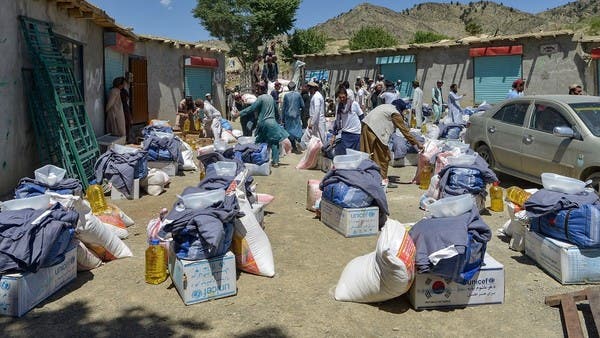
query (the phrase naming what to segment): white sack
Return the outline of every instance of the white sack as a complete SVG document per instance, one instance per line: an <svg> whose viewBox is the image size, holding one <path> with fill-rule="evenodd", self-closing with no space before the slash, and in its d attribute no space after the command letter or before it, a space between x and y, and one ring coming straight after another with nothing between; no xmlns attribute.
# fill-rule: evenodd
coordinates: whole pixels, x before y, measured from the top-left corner
<svg viewBox="0 0 600 338"><path fill-rule="evenodd" d="M88 271L98 267L102 265L103 261L99 258L89 249L80 241L77 248L77 271Z"/></svg>
<svg viewBox="0 0 600 338"><path fill-rule="evenodd" d="M251 176L269 176L270 174L270 164L271 163L267 162L261 165L257 165L252 163L244 163L245 166L248 171L248 175Z"/></svg>
<svg viewBox="0 0 600 338"><path fill-rule="evenodd" d="M244 183L248 174L245 170L236 177L236 181L240 178L235 191L240 209L245 215L244 217L235 219L235 224L233 240L231 248L236 257L236 264L237 268L243 271L254 274L269 277L275 276L274 260L271 245L269 239L257 220L252 208L248 202L244 188Z"/></svg>
<svg viewBox="0 0 600 338"><path fill-rule="evenodd" d="M192 148L188 143L181 141L181 151L184 162L183 166L183 170L196 170L198 169L195 163L194 162L194 152Z"/></svg>
<svg viewBox="0 0 600 338"><path fill-rule="evenodd" d="M378 239L376 251L356 258L349 262L343 271L335 291L335 299L339 301L349 301L365 303L379 302L395 298L407 292L412 284L414 278L415 256L416 248L403 224L388 218L386 223Z"/></svg>

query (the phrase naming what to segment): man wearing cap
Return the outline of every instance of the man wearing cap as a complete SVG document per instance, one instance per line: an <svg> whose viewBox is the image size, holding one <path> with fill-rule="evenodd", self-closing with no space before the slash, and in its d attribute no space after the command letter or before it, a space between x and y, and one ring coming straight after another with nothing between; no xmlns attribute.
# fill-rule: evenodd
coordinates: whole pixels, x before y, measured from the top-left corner
<svg viewBox="0 0 600 338"><path fill-rule="evenodd" d="M309 111L310 119L309 117L308 127L311 131L311 134L320 138L323 144L326 144L327 138L327 133L325 117L325 104L324 99L319 90L319 85L312 81L307 84L311 98Z"/></svg>
<svg viewBox="0 0 600 338"><path fill-rule="evenodd" d="M575 84L571 84L573 85L569 86L569 90L568 94L571 95L583 95L583 90L581 85Z"/></svg>
<svg viewBox="0 0 600 338"><path fill-rule="evenodd" d="M283 106L282 111L284 128L288 132L290 141L292 146L292 151L296 154L302 153L297 148L296 142L301 140L302 134L302 125L301 116L304 105L303 99L299 93L295 91L296 85L294 82L290 81L288 85L289 92L283 97Z"/></svg>
<svg viewBox="0 0 600 338"><path fill-rule="evenodd" d="M385 104L390 104L394 101L400 98L399 97L399 96L394 85L394 83L389 80L385 80L384 82L385 86L385 91L380 94L379 97L380 103Z"/></svg>
<svg viewBox="0 0 600 338"><path fill-rule="evenodd" d="M416 146L421 150L423 146L410 132L405 123L401 113L406 108L406 104L403 100L399 99L390 104L383 104L378 106L362 119L362 129L360 139L360 147L361 151L371 154L373 160L380 168L380 172L384 183L387 183L388 166L391 159L388 145L392 135L397 127L404 136L408 142ZM387 187L396 187L391 184Z"/></svg>
<svg viewBox="0 0 600 338"><path fill-rule="evenodd" d="M210 93L206 93L205 96L205 100L203 101L208 102L212 105L212 95Z"/></svg>
<svg viewBox="0 0 600 338"><path fill-rule="evenodd" d="M222 114L208 101L204 101L197 99L195 104L198 109L198 115L202 116L204 137L209 138L220 139L222 129L221 126L221 120Z"/></svg>
<svg viewBox="0 0 600 338"><path fill-rule="evenodd" d="M412 82L413 90L413 94L411 106L412 106L412 111L414 112L416 120L416 127L420 129L423 122L422 104L423 106L423 92L420 86L419 81L415 80ZM409 121L411 121L412 117L411 115Z"/></svg>
<svg viewBox="0 0 600 338"><path fill-rule="evenodd" d="M272 97L266 93L268 86L264 81L260 81L256 87L256 93L259 95L257 99L253 104L238 113L241 117L258 112L258 123L256 133L256 143L267 143L271 149L272 157L272 167L279 167L279 143L290 135L279 124L276 120L275 116L277 108L275 102Z"/></svg>
<svg viewBox="0 0 600 338"><path fill-rule="evenodd" d="M507 99L517 98L523 95L524 86L524 82L522 79L518 79L513 82L512 87L512 88L507 95L506 98Z"/></svg>
<svg viewBox="0 0 600 338"><path fill-rule="evenodd" d="M435 87L432 90L432 101L433 117L433 121L434 123L438 123L441 117L443 106L443 97L442 90L443 82L442 80L438 80Z"/></svg>

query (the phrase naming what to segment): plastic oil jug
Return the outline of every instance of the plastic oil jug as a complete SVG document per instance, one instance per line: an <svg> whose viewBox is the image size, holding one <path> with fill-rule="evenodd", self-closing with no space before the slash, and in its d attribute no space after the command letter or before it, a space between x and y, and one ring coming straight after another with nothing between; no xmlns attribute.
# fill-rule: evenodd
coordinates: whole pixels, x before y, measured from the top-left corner
<svg viewBox="0 0 600 338"><path fill-rule="evenodd" d="M513 187L508 188L506 193L508 200L509 200L523 208L524 204L531 195L531 194L527 192L521 188L516 186L511 186Z"/></svg>
<svg viewBox="0 0 600 338"><path fill-rule="evenodd" d="M425 165L422 170L419 177L420 182L419 187L419 188L423 190L427 190L429 187L431 179L432 173L432 169L430 165Z"/></svg>
<svg viewBox="0 0 600 338"><path fill-rule="evenodd" d="M166 268L167 264L166 257L166 251L164 247L160 245L159 239L152 239L149 246L145 252L145 279L146 283L151 284L159 284L165 281L167 277Z"/></svg>
<svg viewBox="0 0 600 338"><path fill-rule="evenodd" d="M190 131L191 123L189 117L184 121L183 131L187 133L188 132Z"/></svg>
<svg viewBox="0 0 600 338"><path fill-rule="evenodd" d="M196 117L194 121L194 126L196 131L201 131L202 129L201 125L201 121L200 121L199 117Z"/></svg>
<svg viewBox="0 0 600 338"><path fill-rule="evenodd" d="M200 160L199 163L198 167L199 173L199 178L201 182L205 177L206 173L206 170L204 165Z"/></svg>
<svg viewBox="0 0 600 338"><path fill-rule="evenodd" d="M90 204L93 213L98 214L96 213L101 213L107 210L108 206L105 199L104 192L101 186L97 184L89 186L86 192L86 197Z"/></svg>
<svg viewBox="0 0 600 338"><path fill-rule="evenodd" d="M410 128L416 128L417 123L416 122L416 117L414 113L412 113L410 118Z"/></svg>
<svg viewBox="0 0 600 338"><path fill-rule="evenodd" d="M492 186L489 191L491 199L491 204L490 209L493 211L497 212L501 212L504 210L503 193L503 189L499 186L499 182L494 182Z"/></svg>

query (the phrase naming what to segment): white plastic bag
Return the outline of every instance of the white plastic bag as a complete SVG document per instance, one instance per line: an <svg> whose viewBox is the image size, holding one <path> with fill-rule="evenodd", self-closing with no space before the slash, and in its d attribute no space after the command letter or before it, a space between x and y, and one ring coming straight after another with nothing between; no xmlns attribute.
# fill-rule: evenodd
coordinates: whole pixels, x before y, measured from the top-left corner
<svg viewBox="0 0 600 338"><path fill-rule="evenodd" d="M270 174L270 164L271 163L267 162L261 165L257 165L252 163L246 163L244 164L246 168L248 171L248 175L253 176L269 176Z"/></svg>
<svg viewBox="0 0 600 338"><path fill-rule="evenodd" d="M414 279L415 256L416 248L404 225L394 220L388 219L378 239L376 251L356 258L349 262L343 271L335 290L335 299L339 301L349 301L365 303L379 302L398 297L408 291Z"/></svg>
<svg viewBox="0 0 600 338"><path fill-rule="evenodd" d="M235 193L237 198L240 209L246 216L236 219L231 250L235 255L237 268L243 271L254 274L269 277L273 277L275 274L274 260L270 242L266 234L259 224L247 198L244 188L244 183L248 174L246 170L236 177L237 185Z"/></svg>
<svg viewBox="0 0 600 338"><path fill-rule="evenodd" d="M169 182L170 178L166 173L160 170L152 167L149 171L147 176L140 181L141 186L149 195L156 196L160 195L164 190L165 185Z"/></svg>
<svg viewBox="0 0 600 338"><path fill-rule="evenodd" d="M192 148L188 143L181 141L181 151L184 162L183 166L183 170L196 170L198 169L195 163L194 162L194 152Z"/></svg>

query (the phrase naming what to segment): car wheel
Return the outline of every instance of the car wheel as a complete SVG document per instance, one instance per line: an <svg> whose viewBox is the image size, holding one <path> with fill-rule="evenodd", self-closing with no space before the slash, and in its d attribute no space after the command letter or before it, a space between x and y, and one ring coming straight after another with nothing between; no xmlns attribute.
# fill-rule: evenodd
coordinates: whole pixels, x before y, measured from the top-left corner
<svg viewBox="0 0 600 338"><path fill-rule="evenodd" d="M594 173L593 173L586 178L586 180L592 180L591 186L592 186L594 190L598 193L600 190L599 191L600 185L600 172L596 172Z"/></svg>
<svg viewBox="0 0 600 338"><path fill-rule="evenodd" d="M491 150L487 145L483 144L478 147L477 146L476 152L487 162L489 167L493 169L495 165L495 160L492 154Z"/></svg>

